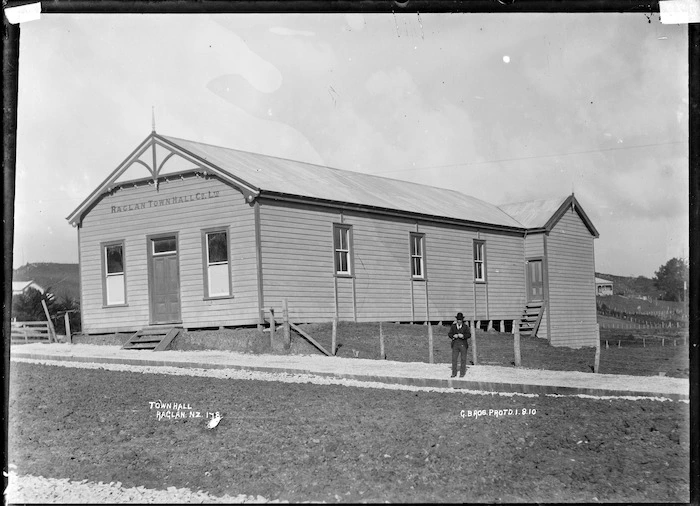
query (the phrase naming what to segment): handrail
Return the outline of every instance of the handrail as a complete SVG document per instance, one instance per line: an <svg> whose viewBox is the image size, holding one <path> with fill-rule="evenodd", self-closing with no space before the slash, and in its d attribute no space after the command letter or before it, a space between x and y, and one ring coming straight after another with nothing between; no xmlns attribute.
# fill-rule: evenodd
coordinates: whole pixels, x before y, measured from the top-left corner
<svg viewBox="0 0 700 506"><path fill-rule="evenodd" d="M306 339L323 353L327 356L331 356L331 354L319 343L308 334L293 323L289 322L290 329L293 329Z"/></svg>
<svg viewBox="0 0 700 506"><path fill-rule="evenodd" d="M538 330L545 310L546 308L546 300L543 300L538 313L538 317L535 323L535 325L532 332L532 336L536 336Z"/></svg>

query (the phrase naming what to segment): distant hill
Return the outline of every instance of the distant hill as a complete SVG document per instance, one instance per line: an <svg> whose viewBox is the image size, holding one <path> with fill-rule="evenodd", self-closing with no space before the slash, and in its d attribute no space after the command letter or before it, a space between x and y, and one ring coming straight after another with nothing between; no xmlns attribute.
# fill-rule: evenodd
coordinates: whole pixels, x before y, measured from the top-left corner
<svg viewBox="0 0 700 506"><path fill-rule="evenodd" d="M655 287L653 279L642 276L634 277L627 277L595 272L595 276L613 282L613 294L629 297L640 297L645 296L651 300L657 300L663 293Z"/></svg>
<svg viewBox="0 0 700 506"><path fill-rule="evenodd" d="M32 280L43 288L48 289L59 299L67 297L78 301L80 296L79 269L78 264L46 263L30 263L13 270L13 281L28 281Z"/></svg>

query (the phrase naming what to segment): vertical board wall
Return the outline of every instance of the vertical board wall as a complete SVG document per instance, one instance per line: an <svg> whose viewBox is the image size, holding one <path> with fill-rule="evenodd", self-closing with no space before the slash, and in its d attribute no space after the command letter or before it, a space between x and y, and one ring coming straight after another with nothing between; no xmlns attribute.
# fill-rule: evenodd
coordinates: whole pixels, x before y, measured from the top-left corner
<svg viewBox="0 0 700 506"><path fill-rule="evenodd" d="M265 308L281 311L283 298L288 300L290 318L295 321L314 322L330 321L338 310L339 319L347 321L425 321L429 315L430 321L451 321L458 310L470 317L474 316L475 288L477 305L476 319L514 319L522 309L521 302L525 292L523 281L523 237L516 233L480 232L479 237L487 243L487 283L474 286L472 241L477 237L477 230L457 225L453 226L388 216L295 203L267 200L260 200L261 237ZM333 223L352 225L353 278L335 277L333 261ZM411 278L409 238L412 232L425 233L425 260L426 280L415 280ZM426 308L426 287L429 304Z"/></svg>
<svg viewBox="0 0 700 506"><path fill-rule="evenodd" d="M489 290L486 295L488 302L487 310L477 313L477 319L485 320L510 320L519 316L526 296L523 259L524 255L524 241L522 235L510 233L497 233L490 231L480 233L480 238L486 242L487 283L483 287L484 291Z"/></svg>
<svg viewBox="0 0 700 506"><path fill-rule="evenodd" d="M332 225L340 222L340 214L333 210L317 207L282 203L270 200L260 199L261 256L262 260L264 310L274 309L277 315L282 315L283 299L288 299L289 316L292 321L306 321L311 322L330 321L335 313L334 290L334 277ZM341 313L344 319L352 318L352 301L350 280L343 279L339 304Z"/></svg>
<svg viewBox="0 0 700 506"><path fill-rule="evenodd" d="M98 201L83 219L80 236L81 284L84 325L83 330L88 333L119 330L135 330L150 324L147 245L146 236L161 233L177 233L179 242L178 247L182 327L199 327L249 324L257 321L257 289L253 211L237 190L213 177L206 178L191 176L161 182L157 191L153 185L132 186L128 184L112 195L106 195ZM204 257L202 245L202 230L229 226L229 240L233 297L224 299L204 300ZM103 307L101 242L124 241L124 251L126 286L126 306ZM171 199L172 204L166 204L166 199Z"/></svg>
<svg viewBox="0 0 700 506"><path fill-rule="evenodd" d="M550 303L551 345L577 348L585 346L595 346L597 317L596 313L594 259L594 238L575 210L569 209L552 229L547 239L548 267Z"/></svg>

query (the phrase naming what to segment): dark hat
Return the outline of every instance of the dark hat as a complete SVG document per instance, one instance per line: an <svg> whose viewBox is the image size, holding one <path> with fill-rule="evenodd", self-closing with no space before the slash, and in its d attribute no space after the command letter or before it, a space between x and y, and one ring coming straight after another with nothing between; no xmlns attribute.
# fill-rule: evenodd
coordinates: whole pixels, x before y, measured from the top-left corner
<svg viewBox="0 0 700 506"><path fill-rule="evenodd" d="M464 319L463 313L459 312L458 312L456 316L456 320L461 321L465 320Z"/></svg>

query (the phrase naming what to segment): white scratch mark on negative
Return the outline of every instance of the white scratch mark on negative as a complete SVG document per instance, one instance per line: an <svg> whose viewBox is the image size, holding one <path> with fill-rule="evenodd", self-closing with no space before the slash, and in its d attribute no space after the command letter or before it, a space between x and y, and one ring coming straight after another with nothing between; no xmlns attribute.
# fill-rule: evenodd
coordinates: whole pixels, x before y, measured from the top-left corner
<svg viewBox="0 0 700 506"><path fill-rule="evenodd" d="M697 0L663 0L659 2L660 16L661 23L666 24L681 24L696 23L700 22L700 2Z"/></svg>
<svg viewBox="0 0 700 506"><path fill-rule="evenodd" d="M395 23L395 25L397 33L397 37L401 38L400 37L399 29L398 25L398 21L397 21L395 12L394 12L392 8L392 13Z"/></svg>
<svg viewBox="0 0 700 506"><path fill-rule="evenodd" d="M21 5L22 6L10 7L5 9L5 14L8 20L12 24L16 24L40 19L41 13L41 3L37 2L37 3Z"/></svg>

